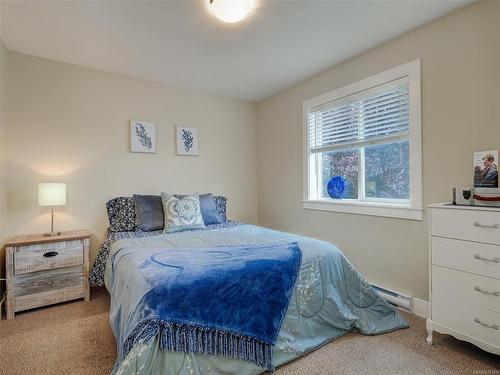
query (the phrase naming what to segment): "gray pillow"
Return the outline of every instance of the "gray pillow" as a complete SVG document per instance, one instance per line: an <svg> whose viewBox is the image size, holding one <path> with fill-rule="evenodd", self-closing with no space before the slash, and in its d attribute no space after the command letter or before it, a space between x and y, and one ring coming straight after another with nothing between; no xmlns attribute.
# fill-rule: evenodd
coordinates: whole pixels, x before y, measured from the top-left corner
<svg viewBox="0 0 500 375"><path fill-rule="evenodd" d="M206 193L208 194L203 194L199 196L200 200L201 210L203 218L205 225L217 224L222 223L217 212L216 207L213 195L210 193Z"/></svg>
<svg viewBox="0 0 500 375"><path fill-rule="evenodd" d="M136 226L138 230L145 231L164 230L164 216L162 200L160 196L156 195L140 195L134 194L133 199L135 204L136 220Z"/></svg>
<svg viewBox="0 0 500 375"><path fill-rule="evenodd" d="M203 219L205 225L218 224L222 222L217 212L215 203L213 195L211 193L199 194L200 206ZM182 199L186 195L180 195L176 194L175 197Z"/></svg>

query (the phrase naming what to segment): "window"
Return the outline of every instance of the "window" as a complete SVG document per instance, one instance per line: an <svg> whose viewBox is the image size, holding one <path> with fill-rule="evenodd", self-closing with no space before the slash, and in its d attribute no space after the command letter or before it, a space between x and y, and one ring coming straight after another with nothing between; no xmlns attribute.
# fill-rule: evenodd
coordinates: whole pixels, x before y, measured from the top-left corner
<svg viewBox="0 0 500 375"><path fill-rule="evenodd" d="M422 220L421 195L421 154L420 61L417 60L355 83L310 100L304 103L304 208ZM345 188L341 197L331 198L328 191L328 182L339 175L342 179Z"/></svg>

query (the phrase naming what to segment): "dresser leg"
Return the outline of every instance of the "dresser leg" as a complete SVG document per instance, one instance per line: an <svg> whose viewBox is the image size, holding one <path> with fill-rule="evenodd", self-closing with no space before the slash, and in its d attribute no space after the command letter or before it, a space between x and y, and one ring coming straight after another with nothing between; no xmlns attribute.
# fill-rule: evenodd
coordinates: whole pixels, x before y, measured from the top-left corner
<svg viewBox="0 0 500 375"><path fill-rule="evenodd" d="M428 319L427 318L426 325L427 333L428 335L426 340L428 345L432 345L433 339L433 335L432 322Z"/></svg>

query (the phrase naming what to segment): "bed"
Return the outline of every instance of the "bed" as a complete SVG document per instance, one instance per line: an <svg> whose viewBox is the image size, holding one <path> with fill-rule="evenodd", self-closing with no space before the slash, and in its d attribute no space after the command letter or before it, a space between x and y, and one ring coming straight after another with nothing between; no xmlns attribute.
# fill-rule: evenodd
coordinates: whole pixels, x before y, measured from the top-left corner
<svg viewBox="0 0 500 375"><path fill-rule="evenodd" d="M407 322L384 300L380 298L370 285L335 246L326 242L251 225L226 221L221 224L209 226L203 229L167 234L162 231L146 232L127 231L121 232L109 232L92 271L90 279L93 285L105 284L111 296L110 322L117 341L118 358L112 374L235 374L246 375L264 373L266 368L253 362L220 355L208 355L191 352L165 349L159 334L150 334L127 341L125 336L134 329L127 320L137 308L138 300L133 291L141 284L139 276L135 277L135 271L126 268L121 270L118 263L114 264L118 258L127 259L129 266L146 262L153 248L156 253L182 248L194 252L203 247L222 247L242 245L298 244L301 252L301 262L291 295L272 350L273 366L281 366L353 330L368 335L380 334L407 327ZM123 347L128 342L126 351Z"/></svg>

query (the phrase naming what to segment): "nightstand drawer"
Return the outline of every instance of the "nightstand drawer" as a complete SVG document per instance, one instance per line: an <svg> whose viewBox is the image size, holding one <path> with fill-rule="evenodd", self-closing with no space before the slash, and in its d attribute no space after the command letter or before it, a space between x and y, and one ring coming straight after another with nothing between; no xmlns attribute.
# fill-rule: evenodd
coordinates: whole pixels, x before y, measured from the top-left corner
<svg viewBox="0 0 500 375"><path fill-rule="evenodd" d="M83 286L83 266L74 266L70 267L62 268L51 270L34 272L17 276L14 280L14 296L17 297L56 290L76 286Z"/></svg>
<svg viewBox="0 0 500 375"><path fill-rule="evenodd" d="M82 240L70 241L22 246L16 248L14 254L14 273L17 275L33 272L47 270L64 267L79 265L83 265L83 245Z"/></svg>

